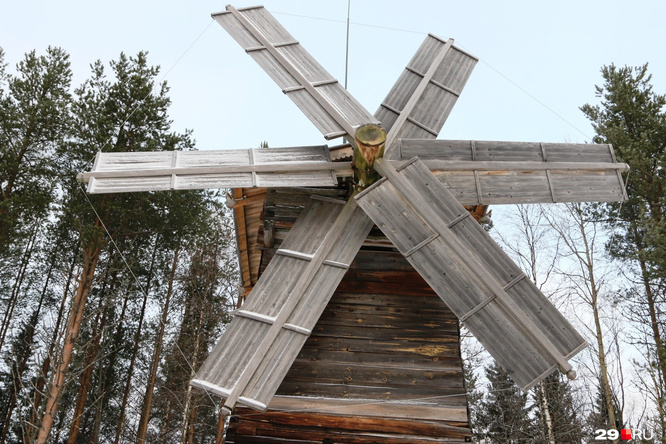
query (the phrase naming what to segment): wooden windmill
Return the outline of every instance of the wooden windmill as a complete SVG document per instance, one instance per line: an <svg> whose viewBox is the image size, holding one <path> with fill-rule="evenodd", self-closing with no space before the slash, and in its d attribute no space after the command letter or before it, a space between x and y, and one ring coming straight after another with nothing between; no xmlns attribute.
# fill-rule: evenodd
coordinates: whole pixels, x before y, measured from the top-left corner
<svg viewBox="0 0 666 444"><path fill-rule="evenodd" d="M576 377L568 360L588 344L477 223L488 204L626 200L621 174L628 166L616 162L611 145L453 141L435 140L478 59L447 42L429 34L374 116L367 111L262 7L228 8L213 16L259 64L329 140L344 136L348 145L223 151L99 153L92 171L81 175L91 193L207 188L233 188L245 288L253 290L190 385L222 397L229 412L239 404L235 442L432 442L436 437L462 443L470 434L458 344L458 321L463 322L523 390L528 389L557 369L571 378ZM244 414L248 407L265 413ZM291 187L286 194L278 187Z"/></svg>

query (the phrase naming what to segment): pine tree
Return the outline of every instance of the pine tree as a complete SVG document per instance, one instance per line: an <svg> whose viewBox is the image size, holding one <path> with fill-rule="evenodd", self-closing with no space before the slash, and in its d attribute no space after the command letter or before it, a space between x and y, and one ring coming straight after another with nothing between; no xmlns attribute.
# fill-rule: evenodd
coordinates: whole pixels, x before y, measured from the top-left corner
<svg viewBox="0 0 666 444"><path fill-rule="evenodd" d="M189 134L176 134L169 131L171 122L168 118L167 110L170 103L166 84L160 85L157 92L153 91L158 68L148 66L146 53L140 53L135 57L128 57L123 54L111 64L114 79L108 80L101 62L94 63L92 77L75 91L77 97L73 107L73 141L60 151L61 182L64 186L63 215L78 230L81 247L81 270L67 320L65 341L59 354L59 360L53 371L37 442L46 442L56 417L59 403L65 389L69 366L72 360L90 292L94 285L97 266L110 247L106 232L119 243L122 238L129 243L133 234L157 229L159 222L158 206L154 205L157 194L145 193L131 193L86 197L75 179L76 173L84 170L97 150L114 151L129 151L189 149L193 145Z"/></svg>
<svg viewBox="0 0 666 444"><path fill-rule="evenodd" d="M68 53L59 48L48 47L45 55L39 56L32 50L16 67L17 75L8 75L5 70L4 53L0 50L0 142L0 258L8 254L13 246L24 234L25 227L45 217L55 189L54 182L53 157L58 146L62 145L69 133L69 117L71 72ZM6 82L7 90L2 88Z"/></svg>
<svg viewBox="0 0 666 444"><path fill-rule="evenodd" d="M535 391L535 403L537 410L537 426L541 431L540 442L569 443L581 443L584 437L583 430L583 419L580 414L580 410L576 405L571 390L571 386L560 373L556 371L539 384ZM542 413L547 409L550 428L545 422L545 414ZM552 435L548 434L549 428ZM546 406L542 405L545 400Z"/></svg>
<svg viewBox="0 0 666 444"><path fill-rule="evenodd" d="M637 283L625 293L624 301L633 317L652 340L646 344L642 337L635 342L642 347L650 347L643 355L655 356L655 364L661 374L658 380L666 382L666 345L663 338L664 320L663 288L666 283L666 212L665 207L666 171L666 96L653 91L647 64L637 67L617 67L612 64L601 68L604 85L596 87L596 94L602 101L597 105L584 105L581 109L592 123L596 133L595 143L612 143L619 161L628 163L631 168L626 182L629 201L620 204L600 205L599 214L613 229L614 233L607 245L607 251L622 264L627 278ZM664 398L656 395L663 434L666 423ZM657 388L657 392L664 392L664 386Z"/></svg>
<svg viewBox="0 0 666 444"><path fill-rule="evenodd" d="M596 386L596 392L593 404L592 409L587 418L587 424L591 432L598 429L602 429L607 430L613 428L620 430L624 425L622 416L622 412L618 405L617 399L614 394L611 394L611 400L608 402L605 391L600 383ZM609 416L607 411L610 404L615 411L614 414L615 424L610 424L608 420Z"/></svg>
<svg viewBox="0 0 666 444"><path fill-rule="evenodd" d="M178 333L167 355L164 370L165 380L159 389L155 400L159 429L148 442L216 442L218 431L218 401L205 394L193 392L189 384L194 372L206 358L220 333L220 329L229 321L228 313L230 296L237 291L238 271L235 262L230 260L230 251L233 247L230 220L219 213L211 213L211 218L218 221L217 227L212 226L206 241L201 239L194 247L187 270L179 279L180 290L177 296L183 308L183 314Z"/></svg>
<svg viewBox="0 0 666 444"><path fill-rule="evenodd" d="M537 435L536 429L531 415L533 408L528 402L528 395L519 389L504 370L495 362L495 361L486 368L486 376L489 382L488 392L481 404L481 410L478 415L477 423L480 435L490 443L497 444L514 444L534 441Z"/></svg>

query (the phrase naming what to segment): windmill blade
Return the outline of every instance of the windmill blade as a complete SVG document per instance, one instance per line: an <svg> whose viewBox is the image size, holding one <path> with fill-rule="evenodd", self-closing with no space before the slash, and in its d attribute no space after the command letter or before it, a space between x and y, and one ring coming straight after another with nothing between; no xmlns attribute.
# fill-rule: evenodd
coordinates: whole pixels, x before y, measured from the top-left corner
<svg viewBox="0 0 666 444"><path fill-rule="evenodd" d="M561 314L498 246L447 189L434 176L422 162L416 158L397 171L386 162L379 161L376 168L386 177L356 197L358 203L399 250L521 388L526 391L558 368L570 377L575 377L568 360L588 345Z"/></svg>
<svg viewBox="0 0 666 444"><path fill-rule="evenodd" d="M387 150L384 158L391 159L396 157L391 151L398 138L435 139L449 115L478 60L474 57L454 46L452 38L446 41L432 35L428 35L380 106L375 115L389 132L386 145ZM394 126L399 130L393 131Z"/></svg>
<svg viewBox="0 0 666 444"><path fill-rule="evenodd" d="M327 140L347 135L353 140L355 128L366 123L380 123L351 96L342 85L328 73L272 15L261 6L237 9L231 6L226 6L227 11L213 14L213 18L236 40L294 102L323 134Z"/></svg>
<svg viewBox="0 0 666 444"><path fill-rule="evenodd" d="M190 384L195 387L226 398L225 407L232 409L237 402L258 410L265 410L324 309L373 225L352 198L348 201L313 196L311 203L301 214L257 283L242 310L238 311L228 328Z"/></svg>
<svg viewBox="0 0 666 444"><path fill-rule="evenodd" d="M344 274L339 272L326 274L319 271L324 266L322 261L318 269L312 268L307 274L297 268L286 270L286 275L278 271L286 256L278 254L271 261L248 298L244 310L260 315L256 316L240 312L241 319L234 319L190 385L226 398L225 407L231 410L238 401L254 409L265 410L306 339L305 335L295 336L279 325L286 321L274 319L275 315L265 311L265 307L271 307L290 319L293 303L303 307L303 314L307 313L307 320L287 321L308 331L314 326ZM327 259L349 264L364 242L374 224L351 198L342 211L336 204L321 208L320 219L329 221L336 217L335 224L312 222L311 209L304 210L282 244L283 249L296 249L288 246L307 238L325 238L316 250ZM389 131L385 153L392 153L398 134L413 134L415 126L407 117L421 107L432 106L438 95L424 94L434 73L441 69L446 53L422 50L419 56L433 71L411 91L414 99L394 87L387 99L400 98L406 99L397 116L383 125ZM256 45L245 29L238 28L237 20L226 14L223 18L235 26L233 34L242 45ZM289 284L285 276L300 276L298 283L300 290L285 296L285 285ZM456 100L449 100L445 106L440 108L439 128L443 123ZM266 327L259 327L260 320L248 321L249 316L270 321L271 334L266 334ZM268 16L272 27L281 30L280 34L284 39L286 31L272 17ZM247 355L241 351L256 348L260 350ZM268 14L261 10L255 12L261 16ZM431 58L437 58L441 60L432 63ZM327 230L325 236L317 230ZM412 131L404 131L409 124ZM467 79L467 73L459 88ZM378 118L382 108L376 112Z"/></svg>
<svg viewBox="0 0 666 444"><path fill-rule="evenodd" d="M337 186L336 171L343 169L349 169L349 165L335 164L331 162L328 146L314 146L312 147L277 148L207 151L170 151L152 152L98 153L93 168L90 172L80 174L77 179L88 182L88 194L186 189L253 187L310 186Z"/></svg>
<svg viewBox="0 0 666 444"><path fill-rule="evenodd" d="M621 173L629 169L628 165L617 162L612 145L606 144L540 143L481 141L417 140L401 139L397 145L398 159L407 160L416 156L423 161L452 194L464 205L606 201L625 201L627 197Z"/></svg>

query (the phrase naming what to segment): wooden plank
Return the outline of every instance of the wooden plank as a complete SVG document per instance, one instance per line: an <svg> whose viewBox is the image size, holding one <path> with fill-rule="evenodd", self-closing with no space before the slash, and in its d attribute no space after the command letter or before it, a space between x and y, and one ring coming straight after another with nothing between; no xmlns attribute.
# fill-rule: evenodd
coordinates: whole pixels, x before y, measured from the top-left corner
<svg viewBox="0 0 666 444"><path fill-rule="evenodd" d="M525 279L510 287L506 285L523 273L475 222L467 217L452 228L447 228L447 223L455 220L466 211L421 162L415 160L398 172L381 160L377 165L378 170L390 179L381 181L357 197L359 204L403 254L425 239L437 232L440 236L407 259L458 316L469 316L466 322L469 328L522 389L526 390L544 378L556 367L572 376L571 367L566 360L587 345L583 339L535 286ZM495 298L470 316L470 312L486 301L493 294Z"/></svg>
<svg viewBox="0 0 666 444"><path fill-rule="evenodd" d="M401 419L393 419L350 416L333 416L322 413L300 412L280 412L272 411L266 414L261 414L240 410L237 419L239 423L252 423L259 422L265 424L269 422L275 427L285 426L297 433L307 427L317 430L328 429L334 429L350 433L359 432L375 432L379 430L386 434L394 434L403 435L408 429L411 434L427 437L452 438L456 437L461 438L470 435L470 430L466 427L457 426L455 421L426 421L420 422ZM322 438L316 442L321 443Z"/></svg>
<svg viewBox="0 0 666 444"><path fill-rule="evenodd" d="M337 184L336 171L349 167L345 165L337 165L332 163L326 146L266 149L170 152L99 153L93 170L79 175L79 180L89 181L88 193L99 193L180 189L223 188L291 186L333 186Z"/></svg>
<svg viewBox="0 0 666 444"><path fill-rule="evenodd" d="M242 283L244 290L241 298L239 296L238 305L242 304L243 299L248 295L251 290L253 283L251 272L251 257L253 249L249 247L250 242L248 238L248 228L257 225L255 220L254 222L251 216L247 217L246 213L253 205L263 206L263 200L266 197L265 190L255 189L253 191L260 193L252 196L252 198L258 197L261 200L256 200L249 206L240 206L233 209L233 214L241 275ZM243 189L236 188L231 191L232 197L238 200L246 197Z"/></svg>
<svg viewBox="0 0 666 444"><path fill-rule="evenodd" d="M348 134L352 141L356 126L366 123L380 123L367 111L308 53L303 48L274 17L262 7L238 10L228 5L227 11L213 14L213 18L230 33L230 34L271 77L328 139Z"/></svg>
<svg viewBox="0 0 666 444"><path fill-rule="evenodd" d="M625 172L629 170L628 165L619 163L585 162L544 162L522 161L466 161L434 160L424 160L423 163L432 171L456 171L503 172L507 173L512 172L541 172L549 170L567 171L609 171L613 173L617 170L621 172ZM394 167L399 167L401 163L393 162Z"/></svg>
<svg viewBox="0 0 666 444"><path fill-rule="evenodd" d="M438 48L436 53L433 58L432 63L426 72L421 75L421 80L402 110L400 111L397 119L395 125L399 127L404 127L429 84L432 80L435 73L451 48L453 44L453 39L449 39L444 45ZM390 147L399 136L395 131L385 144ZM430 129L426 126L426 131L436 138L438 131ZM411 123L415 124L423 130L425 125L419 124L417 120L412 119ZM386 157L390 159L392 157Z"/></svg>
<svg viewBox="0 0 666 444"><path fill-rule="evenodd" d="M268 408L283 411L314 411L316 408L318 412L347 416L381 417L426 420L467 422L467 407L439 407L412 405L398 402L399 409L390 403L380 403L367 405L367 402L351 400L310 400L300 397L290 397L276 396L272 401Z"/></svg>
<svg viewBox="0 0 666 444"><path fill-rule="evenodd" d="M216 394L230 392L224 405L231 409L238 401L253 408L262 409L269 402L302 346L306 338L302 331L284 327L287 323L305 330L312 329L346 270L338 265L350 263L373 224L351 200L339 214L340 204L323 200L312 200L310 204L302 213L282 245L283 249L297 252L312 258L308 261L284 255L276 256L259 280L243 309L275 319L272 325L245 318L235 318L191 384L196 387L211 391L211 385L220 387ZM252 348L244 349L247 337L253 338ZM300 279L285 279L289 276L298 276Z"/></svg>
<svg viewBox="0 0 666 444"><path fill-rule="evenodd" d="M415 138L434 139L441 129L446 120L478 60L453 45L452 41L444 41L432 35L428 35L380 106L375 115L387 130L397 123L399 131L389 135L385 157L391 160L395 155L387 149L399 138Z"/></svg>
<svg viewBox="0 0 666 444"><path fill-rule="evenodd" d="M627 198L621 173L628 170L628 165L617 162L610 153L610 145L582 144L571 144L438 140L408 140L402 139L399 150L404 161L411 156L418 156L437 176L463 205L603 201L623 201Z"/></svg>
<svg viewBox="0 0 666 444"><path fill-rule="evenodd" d="M404 138L400 141L401 157L399 158L406 160L416 156L424 162L430 160L465 161L509 161L544 162L543 151L547 154L547 162L600 163L618 163L609 153L609 145L605 144L540 143L536 142L486 141L412 139Z"/></svg>

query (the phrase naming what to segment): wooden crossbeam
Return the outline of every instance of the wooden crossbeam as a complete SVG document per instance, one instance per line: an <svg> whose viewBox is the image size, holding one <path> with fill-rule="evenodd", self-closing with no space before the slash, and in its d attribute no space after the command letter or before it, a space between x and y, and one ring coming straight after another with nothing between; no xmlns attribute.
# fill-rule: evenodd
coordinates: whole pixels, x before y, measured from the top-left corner
<svg viewBox="0 0 666 444"><path fill-rule="evenodd" d="M212 15L276 82L283 92L288 95L322 133L327 140L348 134L352 143L356 127L366 123L379 123L375 117L365 109L308 53L301 46L276 19L262 7L244 8L237 9L230 5L224 11Z"/></svg>
<svg viewBox="0 0 666 444"><path fill-rule="evenodd" d="M385 178L356 197L359 204L434 290L461 319L465 321L469 329L508 372L519 386L526 390L545 377L556 367L571 378L576 376L567 360L587 344L566 320L525 276L477 223L467 217L460 217L467 211L417 158L396 170L387 162L379 160L376 167Z"/></svg>

